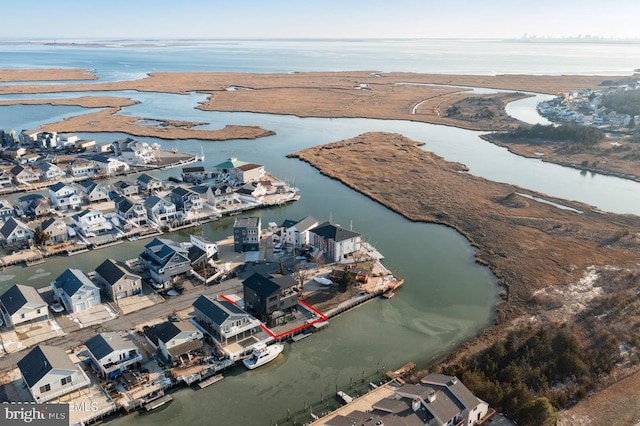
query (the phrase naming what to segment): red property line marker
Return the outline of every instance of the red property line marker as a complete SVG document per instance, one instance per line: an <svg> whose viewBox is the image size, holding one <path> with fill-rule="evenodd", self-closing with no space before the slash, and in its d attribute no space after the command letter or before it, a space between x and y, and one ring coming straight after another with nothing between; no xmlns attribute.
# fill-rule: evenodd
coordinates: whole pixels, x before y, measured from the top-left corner
<svg viewBox="0 0 640 426"><path fill-rule="evenodd" d="M260 324L261 329L268 333L272 338L277 339L289 334L292 334L296 332L309 327L320 322L327 321L328 317L324 314L311 306L307 303L303 301L297 301L302 305L311 311L315 314L319 316L319 318L311 322L283 332L278 334L276 334L263 324ZM224 295L220 295L220 298L233 304L236 305L238 304Z"/></svg>

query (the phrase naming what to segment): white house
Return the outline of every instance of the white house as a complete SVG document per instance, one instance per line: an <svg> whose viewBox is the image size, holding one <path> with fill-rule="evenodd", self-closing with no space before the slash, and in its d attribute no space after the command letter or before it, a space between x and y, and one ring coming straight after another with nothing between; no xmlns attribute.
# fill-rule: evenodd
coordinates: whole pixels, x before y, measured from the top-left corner
<svg viewBox="0 0 640 426"><path fill-rule="evenodd" d="M134 140L126 144L126 146L121 148L120 157L123 161L129 164L147 164L155 161L155 154L153 148L148 143Z"/></svg>
<svg viewBox="0 0 640 426"><path fill-rule="evenodd" d="M63 348L39 345L34 348L17 363L23 379L35 402L42 403L67 394L90 385L90 380L81 368L72 362Z"/></svg>
<svg viewBox="0 0 640 426"><path fill-rule="evenodd" d="M42 321L47 321L49 317L47 304L35 288L18 284L15 284L0 296L0 305L2 317L6 326L16 326L27 323L34 323Z"/></svg>
<svg viewBox="0 0 640 426"><path fill-rule="evenodd" d="M25 244L33 241L34 233L28 226L17 219L11 216L0 229L0 235L2 235L5 244Z"/></svg>
<svg viewBox="0 0 640 426"><path fill-rule="evenodd" d="M227 301L221 301L212 299L206 296L202 295L193 303L194 311L194 315L198 322L206 326L206 330L216 342L223 346L247 339L260 331L261 322L239 307Z"/></svg>
<svg viewBox="0 0 640 426"><path fill-rule="evenodd" d="M21 165L15 165L10 171L11 175L13 176L13 180L16 185L30 185L36 183L40 180L40 175L36 172L30 167L26 167Z"/></svg>
<svg viewBox="0 0 640 426"><path fill-rule="evenodd" d="M113 157L109 157L102 155L94 155L91 159L93 162L96 171L101 174L110 175L108 176L118 173L128 171L130 168L128 164L120 160Z"/></svg>
<svg viewBox="0 0 640 426"><path fill-rule="evenodd" d="M66 176L66 172L56 165L49 162L43 162L39 167L41 171L40 176L41 181L52 181L57 180Z"/></svg>
<svg viewBox="0 0 640 426"><path fill-rule="evenodd" d="M105 218L101 212L95 210L87 209L79 213L72 216L71 221L83 236L87 237L91 237L111 231L113 229L113 225Z"/></svg>
<svg viewBox="0 0 640 426"><path fill-rule="evenodd" d="M79 312L101 304L100 294L100 290L81 270L68 268L54 281L51 284L55 299L63 304L68 313Z"/></svg>
<svg viewBox="0 0 640 426"><path fill-rule="evenodd" d="M298 247L309 244L310 243L309 230L317 226L319 222L313 216L308 216L296 222L289 220L284 221L281 227L281 241L291 246Z"/></svg>
<svg viewBox="0 0 640 426"><path fill-rule="evenodd" d="M123 335L113 332L98 333L97 335L85 342L91 359L100 372L102 376L111 378L120 374L134 364L142 361L142 356L136 344L130 339L128 335Z"/></svg>
<svg viewBox="0 0 640 426"><path fill-rule="evenodd" d="M83 158L79 158L67 164L67 172L74 178L79 179L94 176L96 173L94 163Z"/></svg>
<svg viewBox="0 0 640 426"><path fill-rule="evenodd" d="M329 222L325 222L309 230L309 244L316 249L323 252L328 261L333 262L339 262L347 257L355 251L360 249L361 241L361 234L343 228L338 225L335 225Z"/></svg>
<svg viewBox="0 0 640 426"><path fill-rule="evenodd" d="M9 218L14 216L14 209L12 205L5 199L0 199L0 222L4 222L9 219Z"/></svg>
<svg viewBox="0 0 640 426"><path fill-rule="evenodd" d="M158 225L163 225L176 219L176 206L172 202L156 196L150 196L145 200L144 205L147 211L148 218Z"/></svg>
<svg viewBox="0 0 640 426"><path fill-rule="evenodd" d="M74 209L80 206L82 202L82 200L76 188L70 185L67 185L61 182L59 182L49 187L49 194L53 207L59 210L64 209Z"/></svg>
<svg viewBox="0 0 640 426"><path fill-rule="evenodd" d="M147 211L142 203L132 201L130 198L123 196L114 199L115 207L115 213L126 222L133 226L139 227L142 226L147 225L148 220Z"/></svg>

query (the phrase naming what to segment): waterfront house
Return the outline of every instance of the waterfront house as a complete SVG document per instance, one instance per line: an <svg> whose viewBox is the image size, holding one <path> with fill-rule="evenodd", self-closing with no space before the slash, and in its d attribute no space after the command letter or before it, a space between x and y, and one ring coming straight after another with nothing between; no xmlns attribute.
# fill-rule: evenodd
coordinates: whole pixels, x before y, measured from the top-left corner
<svg viewBox="0 0 640 426"><path fill-rule="evenodd" d="M87 179L79 182L82 198L88 203L101 202L109 200L109 193L107 189L102 185L95 182L89 179Z"/></svg>
<svg viewBox="0 0 640 426"><path fill-rule="evenodd" d="M49 237L46 243L48 245L61 243L67 241L69 237L68 229L66 223L62 220L56 217L52 217L46 219L36 227Z"/></svg>
<svg viewBox="0 0 640 426"><path fill-rule="evenodd" d="M146 225L148 221L147 211L141 202L133 202L130 198L123 196L114 199L115 207L115 213L126 222L130 226L125 226L126 229L132 226L138 227Z"/></svg>
<svg viewBox="0 0 640 426"><path fill-rule="evenodd" d="M197 247L202 250L205 254L207 260L212 259L217 259L218 247L216 243L205 238L201 236L190 235L190 242L193 246Z"/></svg>
<svg viewBox="0 0 640 426"><path fill-rule="evenodd" d="M43 181L54 181L62 178L66 176L66 172L56 165L46 161L39 164L40 174L40 179Z"/></svg>
<svg viewBox="0 0 640 426"><path fill-rule="evenodd" d="M57 132L38 132L35 143L39 147L47 149L55 149L57 146L58 137Z"/></svg>
<svg viewBox="0 0 640 426"><path fill-rule="evenodd" d="M30 350L17 364L25 384L29 390L35 402L42 403L67 394L90 385L90 380L81 368L72 362L68 354L62 348L50 346L39 345Z"/></svg>
<svg viewBox="0 0 640 426"><path fill-rule="evenodd" d="M345 414L340 413L324 422L323 426L339 426L359 424L386 425L394 425L463 426L469 426L486 423L489 412L488 404L475 396L456 377L437 374L430 374L423 379L420 384L405 384L398 388L389 396L367 404L366 411L354 410ZM347 412L347 405L341 411Z"/></svg>
<svg viewBox="0 0 640 426"><path fill-rule="evenodd" d="M95 210L87 209L72 216L71 219L72 224L76 227L81 234L86 237L94 237L98 235L106 233L112 230L113 228L112 224L105 218L101 212Z"/></svg>
<svg viewBox="0 0 640 426"><path fill-rule="evenodd" d="M32 324L49 320L48 305L44 301L39 292L34 287L17 284L15 284L0 296L0 309L5 326L14 327L25 324Z"/></svg>
<svg viewBox="0 0 640 426"><path fill-rule="evenodd" d="M0 171L0 190L2 190L11 189L13 185L12 181L12 177L7 173L3 171Z"/></svg>
<svg viewBox="0 0 640 426"><path fill-rule="evenodd" d="M0 202L0 222L6 222L9 218L14 216L14 209L12 205L5 199L1 199Z"/></svg>
<svg viewBox="0 0 640 426"><path fill-rule="evenodd" d="M137 195L139 192L138 186L128 181L121 180L112 184L113 191L122 196L127 196Z"/></svg>
<svg viewBox="0 0 640 426"><path fill-rule="evenodd" d="M100 290L81 270L77 269L68 268L54 281L51 284L55 299L62 304L69 313L80 312L90 308L101 305Z"/></svg>
<svg viewBox="0 0 640 426"><path fill-rule="evenodd" d="M203 166L194 166L190 167L186 167L182 168L182 181L189 183L198 183L204 181L208 177L208 173Z"/></svg>
<svg viewBox="0 0 640 426"><path fill-rule="evenodd" d="M171 240L158 238L154 238L152 241L145 245L144 252L138 257L148 269L153 280L165 288L169 288L174 280L179 275L188 272L191 268L188 250Z"/></svg>
<svg viewBox="0 0 640 426"><path fill-rule="evenodd" d="M97 173L104 175L110 176L119 173L125 172L129 170L129 165L126 163L113 157L108 157L104 155L97 154L90 157L93 164Z"/></svg>
<svg viewBox="0 0 640 426"><path fill-rule="evenodd" d="M119 157L126 163L134 165L143 165L151 163L155 161L155 154L153 148L148 143L135 140L131 140L120 146Z"/></svg>
<svg viewBox="0 0 640 426"><path fill-rule="evenodd" d="M53 207L59 210L66 209L74 209L80 207L82 200L76 188L70 185L65 184L61 182L59 182L49 187L49 194Z"/></svg>
<svg viewBox="0 0 640 426"><path fill-rule="evenodd" d="M309 230L309 244L315 248L323 252L327 260L331 262L339 262L347 257L351 254L360 249L361 241L361 234L350 230L345 229L329 222L325 222Z"/></svg>
<svg viewBox="0 0 640 426"><path fill-rule="evenodd" d="M60 134L58 138L59 144L60 146L65 147L72 147L79 141L79 137L77 135L73 134Z"/></svg>
<svg viewBox="0 0 640 426"><path fill-rule="evenodd" d="M161 180L154 177L146 173L142 173L142 174L138 176L136 182L140 188L141 191L150 195L155 191L162 190L163 184Z"/></svg>
<svg viewBox="0 0 640 426"><path fill-rule="evenodd" d="M203 334L191 322L183 321L173 322L167 321L145 329L144 333L148 340L158 351L163 359L173 365L178 364L183 357L188 357L197 352L201 351L203 346Z"/></svg>
<svg viewBox="0 0 640 426"><path fill-rule="evenodd" d="M42 157L38 154L32 153L28 153L20 158L18 161L19 164L32 166ZM34 169L35 172L38 169Z"/></svg>
<svg viewBox="0 0 640 426"><path fill-rule="evenodd" d="M281 226L281 241L284 243L294 247L301 247L310 244L309 230L317 226L319 222L313 216L308 216L298 221L285 220Z"/></svg>
<svg viewBox="0 0 640 426"><path fill-rule="evenodd" d="M15 165L10 171L13 181L15 185L31 185L38 182L40 180L40 176L38 172L34 171L31 167L20 165Z"/></svg>
<svg viewBox="0 0 640 426"><path fill-rule="evenodd" d="M34 237L34 232L25 224L13 217L10 217L0 229L0 235L1 233L4 245L15 245L20 247L30 245Z"/></svg>
<svg viewBox="0 0 640 426"><path fill-rule="evenodd" d="M176 219L176 206L171 202L165 199L154 196L150 196L145 200L144 205L147 211L147 215L149 219L158 225L163 225L172 222Z"/></svg>
<svg viewBox="0 0 640 426"><path fill-rule="evenodd" d="M279 319L283 318L286 314L296 309L298 301L298 292L296 280L290 275L280 276L276 278L272 278L266 277L258 273L254 273L248 278L243 281L243 296L245 308L270 327L278 324Z"/></svg>
<svg viewBox="0 0 640 426"><path fill-rule="evenodd" d="M95 167L93 162L82 158L78 158L67 164L67 171L73 178L77 179L94 176L96 173Z"/></svg>
<svg viewBox="0 0 640 426"><path fill-rule="evenodd" d="M109 298L114 301L141 293L142 289L142 281L140 276L133 273L122 263L112 259L107 259L95 269L95 281Z"/></svg>
<svg viewBox="0 0 640 426"><path fill-rule="evenodd" d="M200 195L204 202L205 202L212 206L223 206L231 203L234 201L239 201L239 197L235 193L234 189L230 185L224 184L218 184L214 185L199 185L189 188Z"/></svg>
<svg viewBox="0 0 640 426"><path fill-rule="evenodd" d="M218 175L218 180L222 182L227 182L237 186L246 183L261 181L264 178L265 174L264 166L252 163L243 162L234 157L231 157L226 161L215 166L214 167Z"/></svg>
<svg viewBox="0 0 640 426"><path fill-rule="evenodd" d="M226 300L216 300L202 295L193 303L194 311L194 315L199 324L204 325L206 330L217 343L225 346L248 338L260 331L260 321L236 305Z"/></svg>
<svg viewBox="0 0 640 426"><path fill-rule="evenodd" d="M267 194L267 189L259 182L253 182L251 183L246 183L236 189L236 193L239 199L245 202L251 203L255 203L260 202L263 196Z"/></svg>
<svg viewBox="0 0 640 426"><path fill-rule="evenodd" d="M261 217L247 217L245 218L236 218L234 224L233 230L234 240L234 252L259 251L260 247L261 231Z"/></svg>
<svg viewBox="0 0 640 426"><path fill-rule="evenodd" d="M236 178L239 182L246 183L258 182L264 178L265 174L265 170L263 165L252 163L247 163L236 168L235 171L237 177Z"/></svg>
<svg viewBox="0 0 640 426"><path fill-rule="evenodd" d="M127 334L123 336L118 333L112 332L100 333L87 340L85 344L93 364L98 370L100 374L103 378L113 378L125 371L133 365L142 361L142 356L137 346Z"/></svg>
<svg viewBox="0 0 640 426"><path fill-rule="evenodd" d="M183 212L187 215L197 215L203 208L203 201L199 194L193 191L183 187L175 187L169 194L171 202L175 205L177 209Z"/></svg>

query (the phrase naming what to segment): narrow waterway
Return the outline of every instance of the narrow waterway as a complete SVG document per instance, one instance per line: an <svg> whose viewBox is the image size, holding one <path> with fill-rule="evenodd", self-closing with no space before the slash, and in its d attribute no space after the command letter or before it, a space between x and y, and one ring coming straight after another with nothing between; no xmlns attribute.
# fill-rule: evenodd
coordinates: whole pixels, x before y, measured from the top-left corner
<svg viewBox="0 0 640 426"><path fill-rule="evenodd" d="M265 164L267 170L280 177L294 179L302 194L301 201L290 205L257 211L264 223L295 219L311 214L322 220L331 217L337 222L360 231L387 256L385 263L406 281L404 288L392 300L374 300L332 321L328 328L285 349L285 354L273 363L254 371L232 370L226 379L209 388L196 392L187 389L174 395L176 401L152 415L135 415L113 420L112 424L209 424L218 418L222 424L245 425L265 425L286 415L287 407L293 411L333 391L336 385L383 367L396 367L410 360L424 365L448 352L492 321L498 290L491 272L473 262L473 250L459 234L445 227L411 222L321 174L305 163L286 158L286 154L310 146L348 138L367 131L397 132L426 143L424 149L433 151L449 160L467 164L473 174L511 183L553 195L582 200L608 210L640 212L640 201L632 196L640 187L637 183L601 176L584 176L573 170L515 156L480 139L479 133L455 128L392 120L299 118L288 116L242 113L212 113L186 108L198 95L165 95L143 94L151 103L127 108L122 112L153 118L171 118L210 122L213 128L229 124L257 124L277 132L277 136L251 141L239 140L226 142L186 141L160 141L163 147L196 152L203 146L207 168L232 156ZM66 268L71 266L90 271L106 258L127 259L138 255L146 241L140 240L68 258L64 257L48 259L46 264L28 268L8 268L0 273L0 292L16 281L38 287L46 286ZM13 117L19 110L25 123L35 124L49 120L52 115L71 114L78 111L49 106L28 107L0 107L0 117ZM233 217L167 236L184 242L195 231L215 240L230 235ZM110 133L80 135L108 142L127 135ZM159 172L162 177L177 174L178 169ZM169 97L181 100L172 108ZM139 138L149 142L157 142L151 138Z"/></svg>

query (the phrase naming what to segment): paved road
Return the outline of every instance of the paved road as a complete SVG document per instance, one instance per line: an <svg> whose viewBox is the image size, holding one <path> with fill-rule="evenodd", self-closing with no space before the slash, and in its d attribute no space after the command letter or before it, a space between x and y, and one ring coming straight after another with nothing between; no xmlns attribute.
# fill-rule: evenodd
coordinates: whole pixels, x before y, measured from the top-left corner
<svg viewBox="0 0 640 426"><path fill-rule="evenodd" d="M202 293L213 297L223 293L236 293L242 291L242 284L239 278L234 278L213 286L206 287L201 285L184 291L180 296L166 298L165 302L154 305L126 315L122 315L98 325L82 328L62 336L51 339L41 344L60 347L68 349L78 346L101 331L124 331L155 318L165 318L174 311L178 311L188 308ZM15 368L16 364L31 348L0 356L0 371Z"/></svg>

